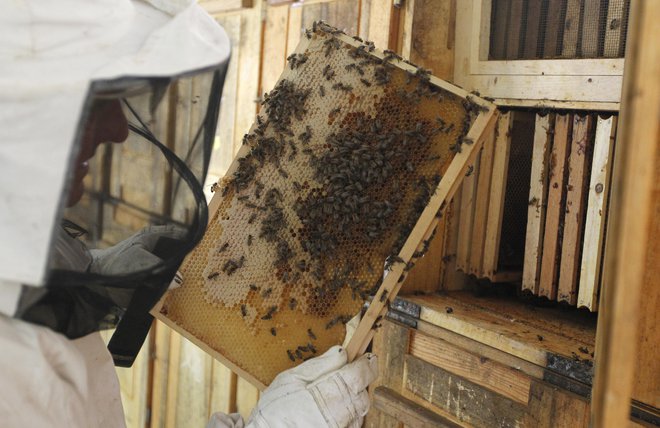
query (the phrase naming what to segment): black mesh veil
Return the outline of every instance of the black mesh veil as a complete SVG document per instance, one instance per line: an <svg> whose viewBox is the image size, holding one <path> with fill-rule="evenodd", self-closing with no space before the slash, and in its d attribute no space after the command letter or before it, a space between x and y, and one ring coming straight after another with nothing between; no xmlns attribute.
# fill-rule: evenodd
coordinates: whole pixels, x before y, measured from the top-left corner
<svg viewBox="0 0 660 428"><path fill-rule="evenodd" d="M78 132L76 150L72 157L67 190L62 197L64 207L60 218L62 226L54 232L50 261L50 273L45 287L24 287L17 313L18 318L52 328L70 338L77 338L98 330L117 327L109 346L117 365L131 365L145 338L152 320L148 312L167 289L183 259L202 238L207 222L208 211L202 187L213 147L223 84L227 63L212 68L171 78L128 78L92 83Z"/></svg>

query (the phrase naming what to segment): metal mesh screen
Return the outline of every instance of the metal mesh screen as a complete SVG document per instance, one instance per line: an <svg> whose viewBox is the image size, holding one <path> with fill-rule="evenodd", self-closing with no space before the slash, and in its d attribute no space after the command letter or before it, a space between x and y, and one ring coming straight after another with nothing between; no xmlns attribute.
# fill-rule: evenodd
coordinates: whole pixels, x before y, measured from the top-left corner
<svg viewBox="0 0 660 428"><path fill-rule="evenodd" d="M516 111L513 115L513 126L511 132L511 144L502 222L502 228L498 262L498 271L522 270L525 248L525 239L528 208L528 202L534 132L534 112Z"/></svg>
<svg viewBox="0 0 660 428"><path fill-rule="evenodd" d="M489 60L544 59L558 58L569 59L596 58L620 58L624 56L630 0L492 0L490 20Z"/></svg>

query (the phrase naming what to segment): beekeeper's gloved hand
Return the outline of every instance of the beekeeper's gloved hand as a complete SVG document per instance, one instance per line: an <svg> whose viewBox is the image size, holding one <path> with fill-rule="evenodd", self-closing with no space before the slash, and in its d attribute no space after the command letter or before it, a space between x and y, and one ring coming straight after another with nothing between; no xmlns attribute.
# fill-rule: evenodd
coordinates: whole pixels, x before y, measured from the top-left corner
<svg viewBox="0 0 660 428"><path fill-rule="evenodd" d="M321 356L309 360L278 375L269 387L265 390L250 417L247 426L258 428L303 427L326 428L360 427L369 407L369 399L366 387L377 378L377 357L371 354L364 355L352 363L347 364L347 354L344 348L335 345Z"/></svg>
<svg viewBox="0 0 660 428"><path fill-rule="evenodd" d="M154 226L146 227L129 238L107 249L91 249L92 262L89 269L93 273L108 275L120 275L135 272L153 267L162 260L153 252L160 239L167 238L178 240L183 240L186 234L185 230L172 225L166 226Z"/></svg>

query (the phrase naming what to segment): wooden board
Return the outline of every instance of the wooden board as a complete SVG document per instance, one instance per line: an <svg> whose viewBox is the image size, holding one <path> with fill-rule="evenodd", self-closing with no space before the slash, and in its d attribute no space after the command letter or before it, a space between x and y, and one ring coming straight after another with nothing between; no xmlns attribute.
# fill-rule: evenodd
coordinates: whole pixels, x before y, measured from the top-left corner
<svg viewBox="0 0 660 428"><path fill-rule="evenodd" d="M464 279L465 275L457 269L457 256L459 232L460 211L462 196L462 189L459 188L450 202L446 215L445 240L444 254L442 258L443 268L443 274L441 286L441 290L455 290L464 288Z"/></svg>
<svg viewBox="0 0 660 428"><path fill-rule="evenodd" d="M541 382L532 382L530 397L527 413L525 417L523 426L545 428L572 428L589 427L589 402L570 393Z"/></svg>
<svg viewBox="0 0 660 428"><path fill-rule="evenodd" d="M467 274L469 271L470 253L471 249L474 213L475 202L477 190L480 154L478 154L473 163L469 166L465 177L462 184L460 214L456 265L456 269L460 270Z"/></svg>
<svg viewBox="0 0 660 428"><path fill-rule="evenodd" d="M513 112L508 112L500 115L495 134L495 139L488 211L483 254L483 274L492 281L498 267L501 232L509 164L509 158L511 142L511 131L513 124Z"/></svg>
<svg viewBox="0 0 660 428"><path fill-rule="evenodd" d="M597 119L590 181L588 191L587 211L585 225L580 273L579 287L577 303L577 307L585 307L592 311L597 310L598 296L600 285L600 278L602 254L605 237L605 228L608 196L610 187L609 182L612 156L616 131L616 119L612 116L606 119L600 117Z"/></svg>
<svg viewBox="0 0 660 428"><path fill-rule="evenodd" d="M549 179L545 226L544 227L543 250L539 291L539 295L544 296L551 300L555 300L557 293L561 241L564 213L565 182L566 178L565 170L572 131L573 115L557 115L555 120L553 144L549 162Z"/></svg>
<svg viewBox="0 0 660 428"><path fill-rule="evenodd" d="M504 59L506 54L507 27L508 25L508 12L511 0L502 0L498 3L500 7L492 11L494 16L491 20L493 23L493 27L491 33L493 36L490 40L490 46L489 57L492 59Z"/></svg>
<svg viewBox="0 0 660 428"><path fill-rule="evenodd" d="M521 28L523 12L524 2L523 0L511 0L509 21L507 27L507 31L506 60L514 60L519 58L521 32L522 28Z"/></svg>
<svg viewBox="0 0 660 428"><path fill-rule="evenodd" d="M369 386L370 397L373 403L374 397L374 391L381 385L386 386L396 392L400 392L403 388L403 371L404 355L407 353L409 345L409 329L403 326L389 321L384 321L383 325L374 336L373 347L373 352L379 356L378 364L379 366L379 377ZM365 419L364 426L370 428L390 427L398 428L400 425L396 419L378 410L371 408Z"/></svg>
<svg viewBox="0 0 660 428"><path fill-rule="evenodd" d="M406 372L405 385L411 392L436 406L444 409L458 419L473 425L482 426L491 426L514 427L522 420L524 413L524 406L489 390L411 355L406 355L405 360L405 368Z"/></svg>
<svg viewBox="0 0 660 428"><path fill-rule="evenodd" d="M533 146L530 187L528 207L528 215L525 244L525 254L522 287L536 295L539 291L539 285L543 244L543 233L545 225L545 213L547 193L547 166L552 142L550 133L554 120L554 114L547 114L543 116L539 115L536 116Z"/></svg>
<svg viewBox="0 0 660 428"><path fill-rule="evenodd" d="M286 62L288 18L289 7L285 5L283 6L268 6L266 10L261 61L261 88L260 93L268 92L274 87L285 67Z"/></svg>
<svg viewBox="0 0 660 428"><path fill-rule="evenodd" d="M453 77L454 53L452 36L454 29L452 19L452 0L414 0L414 6L410 47L410 60L415 63L425 68L432 70L435 76L451 81Z"/></svg>
<svg viewBox="0 0 660 428"><path fill-rule="evenodd" d="M573 126L573 132L568 163L568 176L563 236L561 252L562 253L559 280L559 285L557 299L573 305L577 302L577 292L579 275L582 238L585 217L585 197L589 174L589 159L592 151L593 127L593 118L589 115L581 117L575 114Z"/></svg>
<svg viewBox="0 0 660 428"><path fill-rule="evenodd" d="M562 33L563 22L561 9L563 5L563 1L549 1L547 9L546 22L544 40L543 58L553 58L559 55L560 38Z"/></svg>
<svg viewBox="0 0 660 428"><path fill-rule="evenodd" d="M528 400L530 388L530 377L519 371L460 348L446 341L428 336L414 330L410 342L410 354L443 369L519 403L526 404Z"/></svg>
<svg viewBox="0 0 660 428"><path fill-rule="evenodd" d="M577 373L589 373L595 339L595 318L589 314L559 314L553 308L537 308L507 299L491 297L487 299L480 299L467 292L452 292L447 295L423 296L407 296L405 300L421 306L420 320L433 324L522 359L542 367L552 368L552 361L558 357L573 366ZM580 378L582 374L575 374L574 379Z"/></svg>
<svg viewBox="0 0 660 428"><path fill-rule="evenodd" d="M444 428L457 428L461 426L448 420L394 391L388 388L382 386L377 388L374 393L373 407L390 416L410 428L429 428L433 427Z"/></svg>
<svg viewBox="0 0 660 428"><path fill-rule="evenodd" d="M496 135L496 127L485 141L480 157L476 193L476 199L474 203L474 213L471 238L470 251L470 257L468 265L468 272L478 277L484 277L482 268L486 227L488 219L488 210L491 191L490 185L492 180L493 158Z"/></svg>

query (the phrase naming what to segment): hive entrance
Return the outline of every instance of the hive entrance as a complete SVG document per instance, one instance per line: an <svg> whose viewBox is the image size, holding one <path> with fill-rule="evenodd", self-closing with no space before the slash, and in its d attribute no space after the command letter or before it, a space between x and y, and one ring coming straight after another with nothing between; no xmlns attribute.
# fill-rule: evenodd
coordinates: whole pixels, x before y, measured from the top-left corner
<svg viewBox="0 0 660 428"><path fill-rule="evenodd" d="M367 297L374 294L381 283L384 266L399 262L399 253L449 165L464 143L473 143L466 136L476 117L488 108L432 82L427 72L401 62L395 54L375 52L373 45L350 38L323 24L306 34L275 88L266 96L260 114L226 176L218 186L211 207L212 214L207 234L182 267L184 286L167 294L157 316L236 368L259 386L268 385L276 374L343 341L344 323L360 311Z"/></svg>

